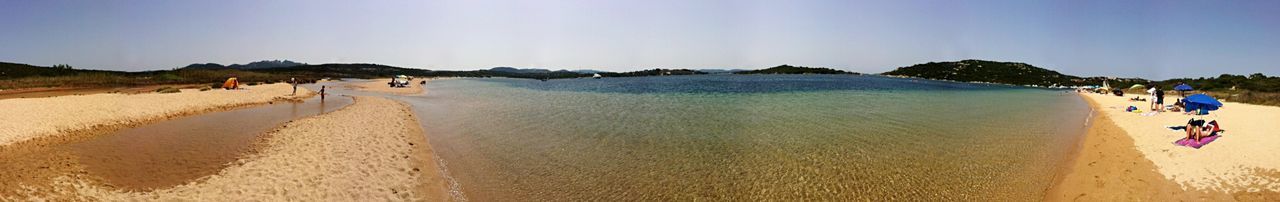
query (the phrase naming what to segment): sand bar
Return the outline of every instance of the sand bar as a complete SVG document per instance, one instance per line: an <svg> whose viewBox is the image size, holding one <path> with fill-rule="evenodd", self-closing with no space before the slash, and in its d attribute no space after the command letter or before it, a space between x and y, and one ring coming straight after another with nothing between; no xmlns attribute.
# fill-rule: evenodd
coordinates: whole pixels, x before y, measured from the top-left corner
<svg viewBox="0 0 1280 202"><path fill-rule="evenodd" d="M13 196L9 199L25 199L133 201L245 200L264 201L372 201L438 201L449 200L442 176L429 146L409 108L401 103L381 98L358 97L355 104L332 113L296 120L269 134L259 152L239 160L237 164L202 180L170 188L141 192L126 192L98 185L77 174L69 174L56 180L53 190L22 190L24 196Z"/></svg>
<svg viewBox="0 0 1280 202"><path fill-rule="evenodd" d="M373 79L367 82L351 83L347 85L347 86L357 90L375 92L389 93L403 95L420 94L423 90L422 85L419 85L419 82L430 80L421 78L412 80L407 87L397 88L391 88L388 84L391 80L389 77L384 79Z"/></svg>
<svg viewBox="0 0 1280 202"><path fill-rule="evenodd" d="M247 86L241 90L217 90L202 91L191 89L183 89L181 93L116 94L99 94L64 96L40 98L17 98L0 100L0 130L0 147L22 141L65 133L71 131L91 129L95 127L119 125L130 125L165 119L173 117L288 99L309 95L312 92L303 88L298 88L298 96L290 96L293 88L287 84L274 84Z"/></svg>

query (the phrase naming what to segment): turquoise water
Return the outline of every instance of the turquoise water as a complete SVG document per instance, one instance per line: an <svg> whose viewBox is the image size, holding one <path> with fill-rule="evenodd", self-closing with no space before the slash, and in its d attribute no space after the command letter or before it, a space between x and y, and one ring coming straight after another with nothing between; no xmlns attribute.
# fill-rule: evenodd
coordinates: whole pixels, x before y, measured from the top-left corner
<svg viewBox="0 0 1280 202"><path fill-rule="evenodd" d="M425 131L460 192L468 199L486 201L534 200L732 200L809 199L1040 200L1081 133L1088 107L1079 97L1057 91L869 76L770 75L764 76L702 75L696 76L552 80L547 82L517 79L468 79L433 81L428 87L429 94L411 101L421 113Z"/></svg>

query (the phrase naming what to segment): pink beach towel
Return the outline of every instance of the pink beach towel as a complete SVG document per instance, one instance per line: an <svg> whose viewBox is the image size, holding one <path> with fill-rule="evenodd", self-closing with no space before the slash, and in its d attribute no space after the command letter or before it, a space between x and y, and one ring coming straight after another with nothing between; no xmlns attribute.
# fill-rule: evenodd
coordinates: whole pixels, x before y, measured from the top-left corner
<svg viewBox="0 0 1280 202"><path fill-rule="evenodd" d="M1198 142L1193 139L1189 139L1185 138L1175 141L1174 144L1184 146L1191 147L1197 149L1201 148L1201 147L1210 143L1216 140L1221 135L1212 135L1214 136L1204 137Z"/></svg>

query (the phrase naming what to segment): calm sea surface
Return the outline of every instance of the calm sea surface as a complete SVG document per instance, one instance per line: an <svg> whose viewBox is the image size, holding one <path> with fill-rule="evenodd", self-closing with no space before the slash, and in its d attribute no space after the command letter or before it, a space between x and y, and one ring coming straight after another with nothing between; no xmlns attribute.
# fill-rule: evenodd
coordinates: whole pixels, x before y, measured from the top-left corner
<svg viewBox="0 0 1280 202"><path fill-rule="evenodd" d="M431 81L428 96L407 99L420 112L425 131L459 193L472 200L488 201L539 200L724 200L803 199L1040 200L1082 132L1089 106L1073 94L1037 89L865 76L833 75L702 75L658 77L554 80L544 82L524 79L467 79Z"/></svg>

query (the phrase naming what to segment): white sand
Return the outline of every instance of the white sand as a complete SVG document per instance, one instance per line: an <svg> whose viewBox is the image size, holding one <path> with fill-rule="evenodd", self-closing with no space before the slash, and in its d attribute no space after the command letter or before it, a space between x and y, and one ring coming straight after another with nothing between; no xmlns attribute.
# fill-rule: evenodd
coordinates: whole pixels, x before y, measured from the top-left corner
<svg viewBox="0 0 1280 202"><path fill-rule="evenodd" d="M413 139L423 137L410 109L402 103L381 98L358 97L355 104L331 113L297 120L270 134L262 151L241 160L217 174L191 183L170 188L145 192L123 192L68 177L59 178L55 192L69 193L70 196L51 196L55 200L67 199L97 201L284 201L395 201L418 200L440 201L449 199L443 181L424 138L420 142ZM384 119L389 115L407 118L401 119Z"/></svg>
<svg viewBox="0 0 1280 202"><path fill-rule="evenodd" d="M423 87L418 82L429 80L431 80L422 78L412 80L409 86L401 88L391 88L388 84L391 80L389 77L385 79L374 79L367 82L355 83L348 84L348 86L357 90L365 91L389 93L404 95L418 94L423 91Z"/></svg>
<svg viewBox="0 0 1280 202"><path fill-rule="evenodd" d="M1168 126L1184 125L1191 117L1201 117L1173 112L1162 113L1154 116L1142 116L1138 113L1124 112L1124 108L1132 105L1145 110L1148 102L1130 102L1124 97L1095 94L1088 94L1084 96L1099 103L1102 112L1107 114L1117 125L1133 138L1135 148L1156 165L1158 171L1167 178L1179 183L1185 188L1202 189L1231 192L1238 191L1280 190L1280 107L1276 107L1227 102L1221 109L1203 117L1208 120L1217 120L1227 132L1219 139L1199 149L1173 145L1174 141L1185 137L1185 132L1170 130ZM1165 97L1170 104L1176 99L1177 95Z"/></svg>
<svg viewBox="0 0 1280 202"><path fill-rule="evenodd" d="M39 98L17 98L0 100L0 146L45 136L53 136L64 132L87 129L100 126L125 125L165 119L176 116L198 113L233 107L270 102L276 100L292 98L292 87L287 84L280 83L252 86L247 86L242 90L218 90L200 91L193 89L185 89L181 92L164 94L156 93L127 95L123 94L101 94L79 95ZM311 91L299 87L298 96L310 95Z"/></svg>

